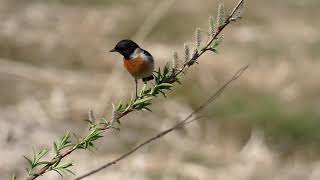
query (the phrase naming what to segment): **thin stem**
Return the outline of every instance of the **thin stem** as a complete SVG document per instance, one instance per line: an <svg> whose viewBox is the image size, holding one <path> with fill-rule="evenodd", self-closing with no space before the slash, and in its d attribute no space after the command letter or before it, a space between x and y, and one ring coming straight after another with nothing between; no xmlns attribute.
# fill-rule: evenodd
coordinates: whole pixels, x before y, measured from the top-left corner
<svg viewBox="0 0 320 180"><path fill-rule="evenodd" d="M195 114L212 102L217 98L230 83L239 78L242 74L248 67L248 65L239 70L234 76L206 101L196 109L188 116L182 121L176 124L176 125L169 129L160 133L137 146L122 156L115 160L105 165L98 170L94 170L95 172L88 173L89 175L81 176L79 179L83 178L92 174L99 171L123 159L142 147L172 131L185 125L197 119L198 118L192 118L194 114ZM176 72L172 74L171 78L170 83L173 83L177 81L177 77L182 75L186 69L192 65L204 53L209 50L209 47L212 43L218 36L223 30L231 21L230 21L232 17L243 2L245 0L241 0L230 15L222 26L218 27L218 30L212 38L210 38L206 45L200 50L193 54L192 58L188 61L184 63L181 69ZM26 178L28 180L33 180L51 170L53 166L57 163L59 163L62 159L81 147L84 142L80 141L68 149L52 158L48 163L35 173L31 175ZM135 110L132 106L124 111L117 115L118 120ZM137 100L138 94L138 83L136 78L135 81L136 97L135 101ZM99 130L106 130L112 128L108 125L104 126L99 126ZM90 134L86 136L87 138Z"/></svg>
<svg viewBox="0 0 320 180"><path fill-rule="evenodd" d="M138 91L137 93L138 89L138 81L135 77L135 97L137 100L138 96Z"/></svg>
<svg viewBox="0 0 320 180"><path fill-rule="evenodd" d="M58 155L51 160L50 162L40 169L38 173L31 175L25 179L28 180L33 180L47 172L50 167L60 161L65 157L72 153L73 151L77 149L78 144L76 145L75 145L71 148L62 154L60 155Z"/></svg>
<svg viewBox="0 0 320 180"><path fill-rule="evenodd" d="M186 125L203 117L196 117L192 118L193 116L201 110L208 106L208 105L216 100L231 83L241 77L241 76L246 70L249 66L248 64L237 71L232 77L229 81L228 81L222 86L197 108L187 116L186 115L185 119L176 124L172 127L159 133L143 142L139 144L124 154L114 160L107 163L83 175L76 178L75 180L80 180L92 175L110 166L115 164L121 160L124 159L139 149L148 144L160 138L169 133Z"/></svg>
<svg viewBox="0 0 320 180"><path fill-rule="evenodd" d="M215 33L213 37L211 37L203 48L198 52L194 53L192 57L189 61L184 63L182 67L175 75L177 75L174 77L176 77L182 73L185 69L187 67L188 67L190 62L194 61L199 58L202 54L211 49L209 47L216 38L217 40L217 38L227 25L229 25L231 21L230 21L233 16L235 13L240 7L244 2L244 0L240 0L233 10L232 12L225 21L223 25L219 27L218 28L217 32Z"/></svg>

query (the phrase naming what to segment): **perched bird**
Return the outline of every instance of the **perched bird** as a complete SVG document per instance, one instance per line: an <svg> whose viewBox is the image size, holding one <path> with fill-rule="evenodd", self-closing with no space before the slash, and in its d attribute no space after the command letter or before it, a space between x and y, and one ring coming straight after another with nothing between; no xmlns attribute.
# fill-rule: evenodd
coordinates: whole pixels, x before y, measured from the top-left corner
<svg viewBox="0 0 320 180"><path fill-rule="evenodd" d="M138 79L142 79L142 81L146 83L148 81L154 79L153 74L152 75L154 68L154 60L151 54L147 51L141 48L138 44L131 40L126 39L118 42L116 45L110 52L117 52L121 54L124 58L123 59L123 64L127 71L132 75L135 80L135 85L136 90L135 95L136 93L136 98L138 97L137 93L138 83Z"/></svg>

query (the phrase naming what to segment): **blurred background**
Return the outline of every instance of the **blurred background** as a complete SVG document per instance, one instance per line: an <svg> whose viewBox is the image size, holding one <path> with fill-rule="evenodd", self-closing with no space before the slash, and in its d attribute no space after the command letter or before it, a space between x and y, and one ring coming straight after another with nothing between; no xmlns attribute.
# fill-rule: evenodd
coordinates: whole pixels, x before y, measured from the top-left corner
<svg viewBox="0 0 320 180"><path fill-rule="evenodd" d="M320 0L256 0L247 2L244 18L224 31L225 41L220 47L219 55L207 53L199 59L200 64L192 68L182 79L182 85L177 85L167 99L159 97L152 106L153 112L137 112L125 117L122 121L121 132L109 131L103 139L98 142L98 150L94 152L76 152L70 158L75 163L74 172L80 175L122 154L138 143L181 120L226 81L241 67L250 62L251 66L245 74L223 93L218 100L199 114L207 116L205 120L192 123L185 128L170 134L140 150L135 154L106 170L96 174L88 179L100 180L104 179L159 180L205 180L209 179L222 180L269 180L320 179L320 160L319 156L320 140L320 91L319 76L320 38L318 18L320 14ZM89 109L93 109L96 115L111 116L111 103L129 98L134 89L134 81L122 66L122 57L108 52L120 39L132 38L154 55L157 67L171 60L173 49L182 52L184 42L192 42L195 28L208 29L208 15L216 15L218 4L223 2L229 13L238 0L161 0L117 0L0 0L0 146L0 179L7 179L15 172L20 178L25 177L26 162L22 156L32 154L32 147L39 148L52 145L53 141L69 130L80 136L86 135L87 130L86 117ZM41 179L61 179L58 174L49 173ZM72 175L65 178L72 179Z"/></svg>

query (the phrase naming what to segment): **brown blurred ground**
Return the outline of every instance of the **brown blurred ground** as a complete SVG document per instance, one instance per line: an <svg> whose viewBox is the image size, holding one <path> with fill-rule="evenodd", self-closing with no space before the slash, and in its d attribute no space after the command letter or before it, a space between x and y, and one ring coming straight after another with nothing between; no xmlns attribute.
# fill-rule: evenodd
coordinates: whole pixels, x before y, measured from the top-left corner
<svg viewBox="0 0 320 180"><path fill-rule="evenodd" d="M207 116L207 120L191 124L185 129L171 134L147 147L113 167L94 176L91 179L201 179L216 179L220 180L237 179L306 179L315 180L320 178L319 144L320 136L319 102L320 98L319 72L320 39L318 18L320 14L320 0L271 0L267 1L257 0L247 2L245 18L225 31L225 43L221 46L219 55L208 54L201 58L200 65L194 67L183 79L183 85L176 87L167 99L161 98L153 105L153 113L143 112L134 113L123 120L121 132L108 132L105 138L98 143L98 150L92 153L78 152L70 157L75 163L74 172L79 175L117 157L139 142L181 119L231 76L237 69L247 63L252 64L247 73L221 96L219 100L202 113ZM149 1L135 0L66 0L55 1L28 0L0 0L0 107L0 145L0 179L7 179L14 173L24 178L26 163L22 156L31 153L32 146L39 148L48 145L68 130L84 136L86 128L84 121L88 109L93 109L96 113L110 115L111 103L130 97L134 85L132 79L121 66L121 58L108 52L120 38L133 38L154 55L158 67L170 60L173 49L181 51L183 42L192 41L195 27L207 28L207 17L215 14L218 4L223 1L207 0L196 1L188 0ZM224 1L229 12L236 1L228 0ZM42 179L59 179L58 174L49 174ZM156 10L154 15L148 10Z"/></svg>

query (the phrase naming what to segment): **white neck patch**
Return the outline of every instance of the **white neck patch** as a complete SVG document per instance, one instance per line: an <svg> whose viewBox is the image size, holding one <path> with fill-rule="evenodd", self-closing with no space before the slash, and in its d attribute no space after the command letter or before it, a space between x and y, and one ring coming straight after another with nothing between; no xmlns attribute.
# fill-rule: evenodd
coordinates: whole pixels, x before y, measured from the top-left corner
<svg viewBox="0 0 320 180"><path fill-rule="evenodd" d="M140 52L142 52L140 48L136 48L136 49L132 55L131 54L131 58L135 58L139 57L142 53Z"/></svg>

